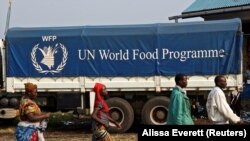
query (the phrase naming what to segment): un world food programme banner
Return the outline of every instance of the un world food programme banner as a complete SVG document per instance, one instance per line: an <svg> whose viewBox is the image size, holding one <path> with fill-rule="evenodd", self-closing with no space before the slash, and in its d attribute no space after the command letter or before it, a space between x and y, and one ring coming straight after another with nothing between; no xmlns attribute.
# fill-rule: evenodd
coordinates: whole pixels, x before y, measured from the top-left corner
<svg viewBox="0 0 250 141"><path fill-rule="evenodd" d="M174 75L177 73L184 73L188 75L236 74L240 72L241 50L241 37L234 32L222 32L175 34L160 34L154 35L148 34L128 36L125 35L121 36L114 35L106 36L62 36L58 33L54 33L54 35L40 34L31 38L10 38L7 42L7 76L23 77L74 76L138 76L161 75Z"/></svg>

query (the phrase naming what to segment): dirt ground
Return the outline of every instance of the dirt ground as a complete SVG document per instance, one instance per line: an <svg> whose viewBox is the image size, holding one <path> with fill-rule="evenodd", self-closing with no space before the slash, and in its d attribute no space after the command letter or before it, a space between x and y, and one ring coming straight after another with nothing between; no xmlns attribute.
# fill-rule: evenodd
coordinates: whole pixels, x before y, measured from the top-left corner
<svg viewBox="0 0 250 141"><path fill-rule="evenodd" d="M83 128L78 128L78 127L74 125L75 126L65 126L63 130L61 126L59 130L55 129L52 129L48 131L47 130L44 134L46 141L91 141L91 137L92 135L90 132ZM136 129L134 129L128 133L117 134L115 133L111 133L111 135L114 141L138 141L138 137L136 131ZM15 141L14 131L15 133L15 127L8 127L3 129L0 128L0 141ZM207 125L211 124L208 120L204 119L199 119L195 120L195 122L196 125Z"/></svg>
<svg viewBox="0 0 250 141"><path fill-rule="evenodd" d="M53 113L50 119L50 120L48 128L44 134L45 138L46 141L91 141L91 135L92 137L91 130L90 132L91 126L90 121L84 120L77 120L73 118L72 117L71 113L65 114L66 113L56 112L58 113ZM0 120L0 141L15 141L15 127L18 121L15 120L11 122L2 120ZM139 123L135 122L135 123L127 133L118 134L114 133L110 133L113 139L113 141L138 141L138 137L137 132L140 127ZM210 123L209 120L205 118L200 118L202 119L195 119L194 121L196 125L211 125L211 121ZM242 117L249 125L250 123L250 112L242 112Z"/></svg>
<svg viewBox="0 0 250 141"><path fill-rule="evenodd" d="M74 132L75 131L65 131L67 132L59 131L55 131L51 132L51 131L49 132L45 132L44 135L46 141L91 141L91 136L93 136L89 133L86 133L78 131ZM133 133L124 133L122 134L111 134L112 137L114 141L137 141L137 134ZM10 131L7 132L4 132L0 130L0 141L15 141L14 130L15 129L6 129Z"/></svg>
<svg viewBox="0 0 250 141"><path fill-rule="evenodd" d="M91 141L91 135L92 137L91 130L90 132L91 126L90 121L87 121L87 119L84 123L83 121L72 118L71 111L70 113L66 113L56 112L58 113L53 113L50 119L49 126L48 124L48 129L44 132L44 136L46 141ZM15 120L11 122L9 121L1 120L0 123L0 141L15 141L15 127L19 120ZM132 131L128 133L119 134L115 134L115 133L111 134L112 138L116 141L137 141L137 134Z"/></svg>

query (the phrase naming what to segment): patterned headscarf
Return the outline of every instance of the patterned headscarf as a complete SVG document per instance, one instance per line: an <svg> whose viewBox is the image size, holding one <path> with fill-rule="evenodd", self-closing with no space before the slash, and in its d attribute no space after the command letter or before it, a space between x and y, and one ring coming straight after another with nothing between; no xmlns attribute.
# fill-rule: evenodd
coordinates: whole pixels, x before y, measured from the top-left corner
<svg viewBox="0 0 250 141"><path fill-rule="evenodd" d="M30 92L36 89L37 89L37 85L29 82L24 84L25 86L25 90L26 92Z"/></svg>
<svg viewBox="0 0 250 141"><path fill-rule="evenodd" d="M94 106L96 107L99 105L97 104L101 102L103 106L103 111L108 113L109 111L108 105L107 104L104 100L101 95L101 91L104 86L104 85L100 83L96 83L93 89L94 92L96 93L95 104Z"/></svg>

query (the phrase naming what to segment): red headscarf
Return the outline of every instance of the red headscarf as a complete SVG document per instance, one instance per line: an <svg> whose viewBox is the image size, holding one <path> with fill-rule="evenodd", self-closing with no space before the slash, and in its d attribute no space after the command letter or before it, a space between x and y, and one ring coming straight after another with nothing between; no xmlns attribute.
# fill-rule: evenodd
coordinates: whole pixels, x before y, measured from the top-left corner
<svg viewBox="0 0 250 141"><path fill-rule="evenodd" d="M103 89L104 85L100 83L96 83L93 89L94 92L96 93L95 104L94 106L97 107L99 102L100 103L101 103L103 107L102 111L108 113L109 111L108 105L107 104L101 95L102 87Z"/></svg>

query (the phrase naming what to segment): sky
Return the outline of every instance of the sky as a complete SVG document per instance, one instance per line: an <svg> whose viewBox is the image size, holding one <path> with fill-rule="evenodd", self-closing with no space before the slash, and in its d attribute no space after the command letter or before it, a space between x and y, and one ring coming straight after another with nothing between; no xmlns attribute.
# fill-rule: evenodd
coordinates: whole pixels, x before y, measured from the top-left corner
<svg viewBox="0 0 250 141"><path fill-rule="evenodd" d="M99 25L143 24L175 22L173 20L169 21L168 18L172 16L180 15L186 8L192 4L196 0L11 0L11 14L10 18L9 27L34 27L69 26ZM9 4L9 0L0 0L0 38L4 38L8 8ZM191 21L204 20L200 18L192 18L194 19L180 20L178 22L187 22Z"/></svg>

